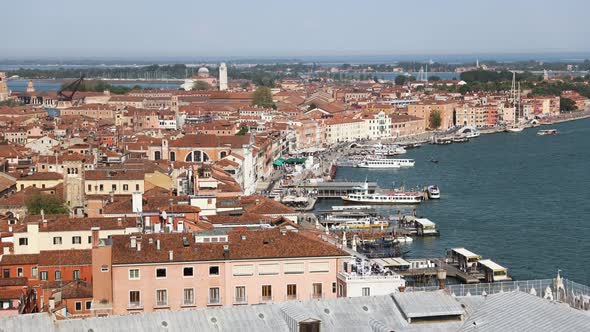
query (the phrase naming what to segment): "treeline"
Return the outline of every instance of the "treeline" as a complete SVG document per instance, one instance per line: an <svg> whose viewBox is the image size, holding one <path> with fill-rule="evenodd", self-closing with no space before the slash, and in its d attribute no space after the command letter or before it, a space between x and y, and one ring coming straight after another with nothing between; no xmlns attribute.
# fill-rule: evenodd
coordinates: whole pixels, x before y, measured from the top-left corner
<svg viewBox="0 0 590 332"><path fill-rule="evenodd" d="M498 82L511 81L513 77L513 73L507 70L501 71L491 71L479 69L479 70L468 71L461 73L460 78L464 81L468 83L477 82L483 83L492 82ZM525 72L521 73L516 73L516 81L540 81L544 78L540 75L535 75L530 72Z"/></svg>
<svg viewBox="0 0 590 332"><path fill-rule="evenodd" d="M533 87L532 93L536 95L552 95L559 96L564 91L568 90L572 90L577 92L581 95L590 98L590 86L586 84L582 83L562 81L556 82L544 82L540 83Z"/></svg>
<svg viewBox="0 0 590 332"><path fill-rule="evenodd" d="M125 94L132 90L142 90L142 87L138 85L132 87L122 86L116 86L100 80L84 80L80 85L77 91L84 92L100 92L109 91L114 94ZM62 84L61 89L65 89L70 83L69 82Z"/></svg>

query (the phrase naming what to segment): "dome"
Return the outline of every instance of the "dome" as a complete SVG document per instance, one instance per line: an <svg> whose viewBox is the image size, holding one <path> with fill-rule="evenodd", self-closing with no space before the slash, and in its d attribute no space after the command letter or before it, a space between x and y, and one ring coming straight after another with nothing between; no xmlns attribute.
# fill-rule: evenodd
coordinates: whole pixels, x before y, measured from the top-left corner
<svg viewBox="0 0 590 332"><path fill-rule="evenodd" d="M198 69L198 76L203 77L209 76L209 71L206 67L202 67Z"/></svg>

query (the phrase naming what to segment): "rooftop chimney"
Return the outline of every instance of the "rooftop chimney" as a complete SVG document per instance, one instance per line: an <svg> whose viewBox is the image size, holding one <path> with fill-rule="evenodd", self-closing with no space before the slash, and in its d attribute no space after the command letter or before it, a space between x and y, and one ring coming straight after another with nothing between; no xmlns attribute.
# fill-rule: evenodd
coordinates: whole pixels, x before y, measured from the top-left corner
<svg viewBox="0 0 590 332"><path fill-rule="evenodd" d="M173 250L170 250L169 253L169 260L172 261L173 261L173 252L174 254Z"/></svg>
<svg viewBox="0 0 590 332"><path fill-rule="evenodd" d="M439 289L443 289L447 288L445 286L447 271L441 268L437 270L437 277L439 284Z"/></svg>
<svg viewBox="0 0 590 332"><path fill-rule="evenodd" d="M130 247L132 248L136 248L137 240L136 241L136 236L131 236L130 239Z"/></svg>
<svg viewBox="0 0 590 332"><path fill-rule="evenodd" d="M158 238L156 241L156 249L159 250L160 250L160 241Z"/></svg>
<svg viewBox="0 0 590 332"><path fill-rule="evenodd" d="M229 245L225 245L223 246L224 252L224 258L227 258L225 259L229 258Z"/></svg>
<svg viewBox="0 0 590 332"><path fill-rule="evenodd" d="M10 248L6 246L4 247L3 248L3 255L9 255L10 253Z"/></svg>
<svg viewBox="0 0 590 332"><path fill-rule="evenodd" d="M93 247L97 247L98 246L100 241L99 238L99 232L100 228L98 227L92 227L91 230L91 235L92 245Z"/></svg>
<svg viewBox="0 0 590 332"><path fill-rule="evenodd" d="M135 213L140 213L144 212L142 210L143 201L142 203L142 196L141 192L133 192L132 195L132 212Z"/></svg>
<svg viewBox="0 0 590 332"><path fill-rule="evenodd" d="M138 241L137 244L137 251L141 251L141 241Z"/></svg>
<svg viewBox="0 0 590 332"><path fill-rule="evenodd" d="M117 220L117 224L120 228L123 224L122 221L122 219L120 216Z"/></svg>

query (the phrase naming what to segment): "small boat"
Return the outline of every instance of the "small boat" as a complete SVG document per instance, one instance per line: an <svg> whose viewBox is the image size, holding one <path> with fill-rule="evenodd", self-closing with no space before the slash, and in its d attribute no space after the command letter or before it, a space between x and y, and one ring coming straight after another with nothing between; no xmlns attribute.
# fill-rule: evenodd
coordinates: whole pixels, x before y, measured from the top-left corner
<svg viewBox="0 0 590 332"><path fill-rule="evenodd" d="M510 126L511 127L506 127L505 131L507 132L514 133L518 133L523 131L524 129L524 127Z"/></svg>
<svg viewBox="0 0 590 332"><path fill-rule="evenodd" d="M434 140L433 138L432 144L439 145L446 145L454 143L452 142L454 141L450 138L435 138Z"/></svg>
<svg viewBox="0 0 590 332"><path fill-rule="evenodd" d="M429 199L440 199L440 189L435 185L431 185L427 187L427 192Z"/></svg>
<svg viewBox="0 0 590 332"><path fill-rule="evenodd" d="M557 129L548 129L546 130L539 130L537 133L537 135L542 136L549 135L553 135L557 134Z"/></svg>
<svg viewBox="0 0 590 332"><path fill-rule="evenodd" d="M397 236L399 237L395 237L394 242L399 243L412 243L413 241L413 239L411 237L407 236Z"/></svg>
<svg viewBox="0 0 590 332"><path fill-rule="evenodd" d="M431 159L430 162L435 163L435 164L439 162L437 159Z"/></svg>
<svg viewBox="0 0 590 332"><path fill-rule="evenodd" d="M421 147L421 144L419 143L409 143L411 144L407 144L403 145L403 148L407 150L408 149L413 149Z"/></svg>
<svg viewBox="0 0 590 332"><path fill-rule="evenodd" d="M469 138L465 137L454 137L452 140L453 143L464 143L469 142Z"/></svg>

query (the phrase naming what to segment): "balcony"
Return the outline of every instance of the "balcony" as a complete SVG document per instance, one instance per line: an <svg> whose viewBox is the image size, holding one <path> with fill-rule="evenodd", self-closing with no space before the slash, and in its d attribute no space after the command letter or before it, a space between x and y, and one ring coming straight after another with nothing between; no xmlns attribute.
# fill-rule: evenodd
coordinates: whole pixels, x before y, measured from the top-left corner
<svg viewBox="0 0 590 332"><path fill-rule="evenodd" d="M132 302L128 304L127 309L128 310L143 310L144 308L143 304L140 302Z"/></svg>
<svg viewBox="0 0 590 332"><path fill-rule="evenodd" d="M271 296L261 296L260 299L260 303L269 303L273 301L273 297Z"/></svg>
<svg viewBox="0 0 590 332"><path fill-rule="evenodd" d="M238 296L234 298L234 305L241 305L248 304L248 301L246 296Z"/></svg>

